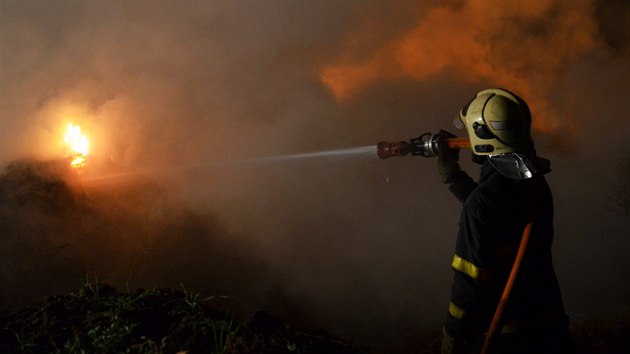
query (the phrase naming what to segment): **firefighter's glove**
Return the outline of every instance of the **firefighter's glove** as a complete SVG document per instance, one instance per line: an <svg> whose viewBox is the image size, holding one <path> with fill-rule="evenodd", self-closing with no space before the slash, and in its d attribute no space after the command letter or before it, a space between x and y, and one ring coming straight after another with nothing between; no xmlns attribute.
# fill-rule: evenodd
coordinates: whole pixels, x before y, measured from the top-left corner
<svg viewBox="0 0 630 354"><path fill-rule="evenodd" d="M440 130L437 134L439 136L438 145L438 171L443 183L450 183L456 174L461 171L461 169L458 163L459 157L459 149L455 149L451 148L446 144L445 139L453 138L457 137L453 134L444 130Z"/></svg>

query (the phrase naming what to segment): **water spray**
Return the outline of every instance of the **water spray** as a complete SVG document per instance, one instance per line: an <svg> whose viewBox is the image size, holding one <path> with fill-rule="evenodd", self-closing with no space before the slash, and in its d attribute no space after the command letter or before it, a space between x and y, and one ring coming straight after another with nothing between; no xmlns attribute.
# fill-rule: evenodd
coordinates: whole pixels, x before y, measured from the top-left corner
<svg viewBox="0 0 630 354"><path fill-rule="evenodd" d="M216 162L212 164L220 163L225 164L244 163L267 162L275 162L295 160L300 160L310 158L340 158L347 157L368 156L372 156L375 151L375 147L371 144L370 146L366 146L333 150L304 153L285 155L279 155L263 157L243 159L220 162Z"/></svg>
<svg viewBox="0 0 630 354"><path fill-rule="evenodd" d="M458 149L470 149L470 141L466 138L445 138L440 134L425 133L416 138L408 140L410 141L382 142L377 143L377 154L379 158L384 159L394 156L402 156L410 154L413 156L433 157L439 155L439 150L440 144L445 143L449 148Z"/></svg>
<svg viewBox="0 0 630 354"><path fill-rule="evenodd" d="M157 168L98 176L82 178L82 182L97 183L104 183L125 181L131 179L143 176L168 172L185 172L214 169L216 168L235 167L245 165L265 163L277 163L319 158L324 158L335 161L344 161L348 159L366 159L373 158L376 148L374 145L365 146L304 153L245 158L230 160L216 161L200 164L180 166L172 166L168 168Z"/></svg>

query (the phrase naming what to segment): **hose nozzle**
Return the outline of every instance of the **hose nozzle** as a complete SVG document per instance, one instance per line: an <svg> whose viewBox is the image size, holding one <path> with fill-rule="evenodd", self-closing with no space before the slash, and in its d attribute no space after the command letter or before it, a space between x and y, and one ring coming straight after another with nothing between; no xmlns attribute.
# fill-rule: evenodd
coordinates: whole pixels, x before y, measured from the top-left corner
<svg viewBox="0 0 630 354"><path fill-rule="evenodd" d="M377 145L377 154L379 158L384 159L394 156L403 156L409 154L415 156L420 155L426 157L433 157L439 155L439 148L442 138L449 148L459 149L470 148L470 144L467 138L448 138L444 139L442 135L438 134L426 133L408 141L384 142L379 142Z"/></svg>
<svg viewBox="0 0 630 354"><path fill-rule="evenodd" d="M410 152L409 147L409 143L404 141L390 142L386 142L384 141L377 144L377 154L379 158L384 159L394 156L402 156L407 154Z"/></svg>

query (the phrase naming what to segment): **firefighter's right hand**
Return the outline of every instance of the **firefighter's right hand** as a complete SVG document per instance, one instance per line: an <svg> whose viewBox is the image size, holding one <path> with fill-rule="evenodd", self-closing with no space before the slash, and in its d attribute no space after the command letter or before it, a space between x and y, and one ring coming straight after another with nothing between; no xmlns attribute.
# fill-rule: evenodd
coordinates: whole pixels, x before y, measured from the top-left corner
<svg viewBox="0 0 630 354"><path fill-rule="evenodd" d="M439 136L438 143L438 171L443 183L449 183L452 179L461 169L458 163L459 157L459 149L450 148L446 143L445 139L454 138L457 136L444 130L440 130L436 135Z"/></svg>

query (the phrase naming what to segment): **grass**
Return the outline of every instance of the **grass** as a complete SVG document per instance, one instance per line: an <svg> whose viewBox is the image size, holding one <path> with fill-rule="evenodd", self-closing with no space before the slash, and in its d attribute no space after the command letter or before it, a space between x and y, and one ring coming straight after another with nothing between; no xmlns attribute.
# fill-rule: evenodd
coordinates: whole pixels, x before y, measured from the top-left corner
<svg viewBox="0 0 630 354"><path fill-rule="evenodd" d="M188 306L191 313L197 311L201 305L199 300L200 296L200 292L195 291L187 290L184 284L180 283L180 286L185 296L185 302Z"/></svg>
<svg viewBox="0 0 630 354"><path fill-rule="evenodd" d="M181 290L169 289L140 289L132 291L118 292L109 285L101 283L97 276L83 278L79 291L69 294L53 296L39 303L0 316L0 353L6 354L21 353L89 354L110 353L136 354L195 353L214 354L255 353L306 353L347 354L354 352L350 344L344 343L328 336L311 334L296 330L284 322L263 311L257 312L244 321L237 320L232 313L221 311L208 306L206 302L226 296L212 296L204 298L199 291L194 291L181 284Z"/></svg>
<svg viewBox="0 0 630 354"><path fill-rule="evenodd" d="M225 320L216 321L212 321L210 324L212 331L214 345L214 349L211 354L223 354L226 350L227 346L233 338L235 338L241 326L241 323L235 323L232 315L226 315Z"/></svg>
<svg viewBox="0 0 630 354"><path fill-rule="evenodd" d="M190 333L212 344L211 354L223 354L228 343L233 339L240 328L240 324L229 314L224 314L219 318L215 318L217 311L210 312L201 302L215 297L201 299L201 292L189 290L181 283L182 292L168 289L137 290L119 294L111 287L100 282L98 277L87 276L81 282L81 287L77 293L50 298L43 306L24 316L29 316L25 320L19 319L12 330L14 338L12 348L21 353L37 353L46 352L62 354L107 353L125 353L158 354L170 352L167 348L176 344L168 337L174 331L180 331L180 337ZM64 333L56 333L61 326Z"/></svg>

